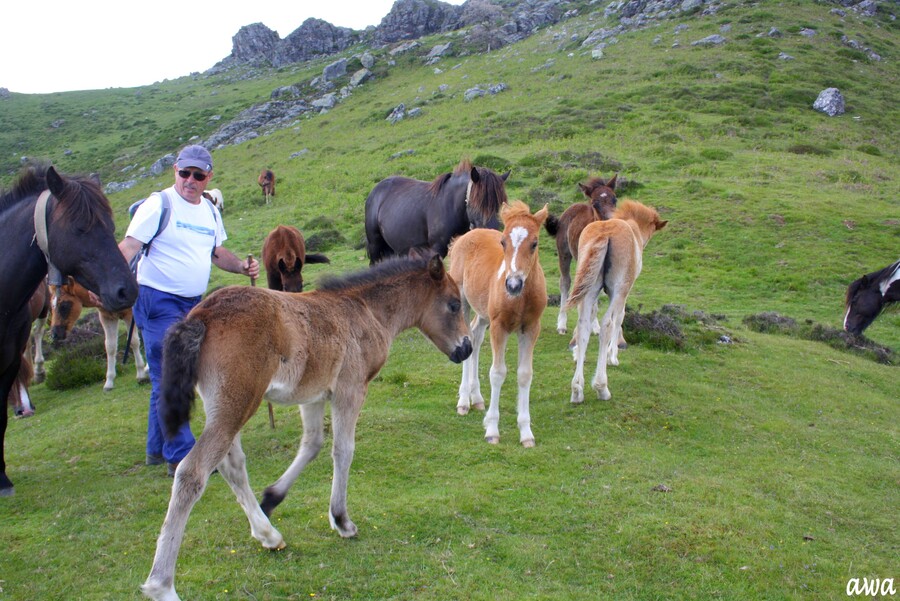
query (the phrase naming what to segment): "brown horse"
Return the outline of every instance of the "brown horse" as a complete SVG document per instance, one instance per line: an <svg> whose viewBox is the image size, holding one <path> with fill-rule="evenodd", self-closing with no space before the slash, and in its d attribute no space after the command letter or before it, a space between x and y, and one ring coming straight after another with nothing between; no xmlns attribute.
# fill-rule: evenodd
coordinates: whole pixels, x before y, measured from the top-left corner
<svg viewBox="0 0 900 601"><path fill-rule="evenodd" d="M473 354L464 363L457 410L460 415L467 414L471 405L480 410L485 409L478 376L478 356L486 328L490 326L493 360L490 372L491 402L484 420L487 442L494 444L499 442L499 396L506 374L505 353L508 336L514 332L518 334L518 398L517 411L521 445L531 448L535 443L530 426L529 397L532 378L533 349L540 331L540 318L547 304L546 282L538 257L538 233L548 214L547 206L532 215L524 202L516 201L503 207L500 214L505 226L502 233L495 230L477 229L464 234L453 243L449 253L451 277L458 283L466 303L477 313L471 325L473 336Z"/></svg>
<svg viewBox="0 0 900 601"><path fill-rule="evenodd" d="M85 288L69 278L67 284L60 286L49 286L52 299L51 337L54 342L64 341L80 316L83 308L97 308L100 322L104 332L107 361L106 378L103 389L108 392L113 389L116 376L116 361L118 349L118 325L120 320L125 322L126 326L130 326L132 322L132 309L130 308L115 312L108 311L94 300ZM134 330L131 339L131 350L135 359L137 382L149 382L148 368L140 352L140 334Z"/></svg>
<svg viewBox="0 0 900 601"><path fill-rule="evenodd" d="M258 184L261 188L266 204L269 204L269 198L275 196L275 188L276 178L274 172L269 169L262 169L258 178Z"/></svg>
<svg viewBox="0 0 900 601"><path fill-rule="evenodd" d="M331 263L325 255L313 253L306 253L304 237L297 228L287 225L279 225L269 233L263 244L262 251L263 262L266 268L268 285L269 289L290 292L303 292L303 283L302 270L304 265L308 263Z"/></svg>
<svg viewBox="0 0 900 601"><path fill-rule="evenodd" d="M578 321L576 331L576 368L572 383L571 403L582 403L584 399L584 381L583 370L585 355L591 332L591 323L596 320L598 296L605 289L609 298L609 305L600 327L600 351L595 375L592 384L601 399L608 400L611 396L608 388L607 363L618 366L616 336L621 330L627 296L641 271L643 250L652 236L666 225L668 221L661 221L656 210L634 201L627 201L617 208L611 220L593 222L583 229L579 242L580 259L573 288L567 308L578 307Z"/></svg>
<svg viewBox="0 0 900 601"><path fill-rule="evenodd" d="M615 192L617 174L607 181L595 176L584 184L579 183L579 188L588 199L588 202L580 202L572 205L565 210L558 220L551 215L545 224L547 230L556 240L560 273L560 309L557 321L557 331L561 334L567 333L567 318L566 307L571 285L571 262L578 259L578 240L584 228L593 221L610 219L616 207L617 199Z"/></svg>
<svg viewBox="0 0 900 601"><path fill-rule="evenodd" d="M386 361L393 339L406 328L417 327L452 361L461 362L471 354L472 348L457 286L447 274L439 256L428 260L396 259L349 277L324 281L317 290L301 294L232 286L214 292L169 330L165 342L160 412L171 432L188 420L196 386L206 410L206 424L195 446L177 468L169 507L157 544L155 559L142 592L152 599L171 601L178 599L174 586L175 563L191 508L200 497L210 475L216 467L234 491L249 520L252 534L268 550L284 548L284 540L268 519L308 462L317 456L323 444L325 404L330 401L334 470L329 514L331 525L343 537L356 536L357 528L348 515L346 500L348 478L355 445L355 428L369 384ZM296 459L278 481L266 489L261 505L256 502L249 484L239 431L259 407L263 397L282 405L300 405L304 431Z"/></svg>

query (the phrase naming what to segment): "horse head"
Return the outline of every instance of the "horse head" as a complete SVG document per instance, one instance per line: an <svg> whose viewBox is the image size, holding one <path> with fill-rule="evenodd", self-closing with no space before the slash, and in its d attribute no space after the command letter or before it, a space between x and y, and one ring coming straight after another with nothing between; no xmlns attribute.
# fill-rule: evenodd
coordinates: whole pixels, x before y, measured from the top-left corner
<svg viewBox="0 0 900 601"><path fill-rule="evenodd" d="M73 278L69 277L68 283L58 286L50 285L51 305L52 309L50 333L52 341L56 343L63 341L74 326L84 307L82 299L79 295Z"/></svg>
<svg viewBox="0 0 900 601"><path fill-rule="evenodd" d="M501 217L505 225L501 239L501 244L504 255L497 278L505 278L505 287L509 297L515 297L521 294L529 275L535 267L540 268L538 260L538 235L549 214L547 205L532 215L527 205L521 201L514 201L513 203L505 205L501 211Z"/></svg>
<svg viewBox="0 0 900 601"><path fill-rule="evenodd" d="M456 283L447 273L440 255L434 253L426 264L427 278L434 288L434 293L430 295L427 304L423 304L424 308L423 315L417 326L434 345L456 363L460 363L469 357L473 350L469 327L463 314L460 290Z"/></svg>
<svg viewBox="0 0 900 601"><path fill-rule="evenodd" d="M509 170L500 176L489 168L472 166L469 175L469 182L466 194L466 209L471 228L478 228L499 229L499 222L497 215L501 208L507 204L507 195L505 189L505 182L510 174Z"/></svg>
<svg viewBox="0 0 900 601"><path fill-rule="evenodd" d="M611 218L616 208L617 202L617 198L615 192L615 188L617 177L617 173L610 180L606 181L598 177L591 178L586 184L579 183L579 188L590 201L591 205L602 220L607 220Z"/></svg>
<svg viewBox="0 0 900 601"><path fill-rule="evenodd" d="M640 234L642 245L642 249L645 248L651 237L658 231L664 228L668 222L667 220L660 220L658 212L654 209L639 202L628 200L618 207L613 215L613 218L631 222L638 230Z"/></svg>
<svg viewBox="0 0 900 601"><path fill-rule="evenodd" d="M99 295L104 306L113 311L121 310L132 306L137 296L137 284L115 240L113 217L109 202L103 194L98 183L92 179L68 178L58 174L53 167L49 167L46 174L46 180L49 190L56 201L47 218L47 235L49 260L64 275L70 275L81 285Z"/></svg>

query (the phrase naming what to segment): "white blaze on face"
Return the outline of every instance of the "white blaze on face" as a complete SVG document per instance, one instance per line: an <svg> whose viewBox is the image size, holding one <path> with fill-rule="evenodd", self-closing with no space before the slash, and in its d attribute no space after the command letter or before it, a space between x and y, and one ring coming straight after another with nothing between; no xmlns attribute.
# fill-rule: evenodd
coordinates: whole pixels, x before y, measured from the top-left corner
<svg viewBox="0 0 900 601"><path fill-rule="evenodd" d="M893 282L900 280L900 264L898 264L893 273L889 277L884 280L880 286L880 290L883 297L887 294L887 290L891 286Z"/></svg>

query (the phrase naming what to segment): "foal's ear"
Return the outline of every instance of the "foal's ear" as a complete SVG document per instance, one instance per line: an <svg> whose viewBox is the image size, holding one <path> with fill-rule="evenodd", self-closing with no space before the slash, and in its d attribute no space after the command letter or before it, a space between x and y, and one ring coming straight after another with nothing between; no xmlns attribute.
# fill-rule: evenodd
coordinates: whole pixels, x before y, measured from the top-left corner
<svg viewBox="0 0 900 601"><path fill-rule="evenodd" d="M480 176L475 166L474 165L471 169L470 174L470 178L473 183L478 183L480 180Z"/></svg>
<svg viewBox="0 0 900 601"><path fill-rule="evenodd" d="M617 179L618 174L616 173L611 179L606 182L606 186L610 188L611 189L615 190Z"/></svg>
<svg viewBox="0 0 900 601"><path fill-rule="evenodd" d="M548 204L545 204L543 208L534 214L533 217L538 223L539 225L544 224L548 217L549 213Z"/></svg>
<svg viewBox="0 0 900 601"><path fill-rule="evenodd" d="M662 229L667 225L668 221L669 220L664 220L666 221L657 221L656 224L656 231L658 231Z"/></svg>
<svg viewBox="0 0 900 601"><path fill-rule="evenodd" d="M46 176L46 180L51 193L58 198L64 193L65 187L65 182L52 165L47 169Z"/></svg>
<svg viewBox="0 0 900 601"><path fill-rule="evenodd" d="M511 173L511 171L507 171L507 172L503 174L500 176L503 181L506 181Z"/></svg>
<svg viewBox="0 0 900 601"><path fill-rule="evenodd" d="M590 188L585 185L582 183L578 183L578 186L582 193L589 198L590 198Z"/></svg>
<svg viewBox="0 0 900 601"><path fill-rule="evenodd" d="M439 254L435 254L428 262L428 270L430 277L436 281L444 280L445 275L445 271L443 262L441 257Z"/></svg>

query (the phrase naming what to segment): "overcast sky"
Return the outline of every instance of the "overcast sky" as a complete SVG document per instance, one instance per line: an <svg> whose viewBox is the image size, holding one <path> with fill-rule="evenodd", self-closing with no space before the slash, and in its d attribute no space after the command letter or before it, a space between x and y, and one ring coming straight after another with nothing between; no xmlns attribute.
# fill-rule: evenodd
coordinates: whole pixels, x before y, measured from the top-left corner
<svg viewBox="0 0 900 601"><path fill-rule="evenodd" d="M0 30L0 86L13 92L34 93L141 86L206 70L231 53L233 37L242 26L261 21L283 39L310 17L322 19L336 25L360 30L370 25L378 25L394 4L394 0L211 0L196 3L154 2L146 0L44 0L35 3L25 0L4 1ZM464 0L443 0L459 6Z"/></svg>

